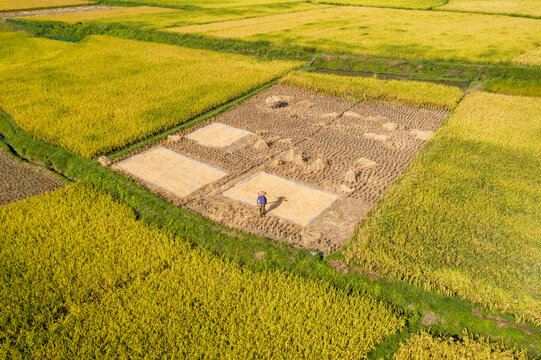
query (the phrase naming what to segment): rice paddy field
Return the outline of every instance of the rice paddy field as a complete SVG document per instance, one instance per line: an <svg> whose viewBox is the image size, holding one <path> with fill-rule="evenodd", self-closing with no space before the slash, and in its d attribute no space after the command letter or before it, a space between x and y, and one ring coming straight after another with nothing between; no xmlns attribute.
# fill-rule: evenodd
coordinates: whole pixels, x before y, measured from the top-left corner
<svg viewBox="0 0 541 360"><path fill-rule="evenodd" d="M91 157L117 148L161 130L181 123L201 113L236 97L281 75L300 64L286 61L266 62L238 55L231 55L100 36L90 37L79 43L67 43L45 39L34 39L22 34L6 33L0 35L3 45L8 50L1 54L0 76L4 90L0 95L1 107L13 116L22 128L37 137L62 146L86 157ZM35 57L25 57L17 51L21 48L40 48ZM51 57L51 51L57 55Z"/></svg>
<svg viewBox="0 0 541 360"><path fill-rule="evenodd" d="M541 356L541 6L537 0L237 0L225 2L214 0L0 0L0 315L0 359L141 359L145 358L202 359L534 360ZM268 196L268 205L261 214L255 202L261 190Z"/></svg>
<svg viewBox="0 0 541 360"><path fill-rule="evenodd" d="M438 8L443 10L464 11L468 12L491 13L508 14L526 16L541 17L541 2L534 0L449 0L445 5Z"/></svg>
<svg viewBox="0 0 541 360"><path fill-rule="evenodd" d="M144 3L155 5L155 6L189 8L226 8L242 6L260 5L263 4L267 5L284 3L301 2L303 1L301 0L236 0L224 2L219 0L144 0ZM119 2L128 4L133 3L141 3L141 1L127 0L119 0Z"/></svg>
<svg viewBox="0 0 541 360"><path fill-rule="evenodd" d="M439 6L444 4L444 0L391 0L387 1L373 0L318 0L315 2L324 3L329 3L343 5L351 5L373 7L405 8L410 9L429 9L434 7Z"/></svg>
<svg viewBox="0 0 541 360"><path fill-rule="evenodd" d="M380 80L372 78L348 77L334 75L300 72L295 73L290 73L281 80L283 83L307 89L317 93L326 93L334 96L347 98L354 101L371 100L384 101L421 106L431 106L440 107L446 109L453 109L462 97L462 92L456 87L449 86L424 82L407 82L395 80Z"/></svg>
<svg viewBox="0 0 541 360"><path fill-rule="evenodd" d="M40 8L59 7L65 6L84 5L95 3L97 1L77 0L0 0L0 11L16 10L20 10Z"/></svg>
<svg viewBox="0 0 541 360"><path fill-rule="evenodd" d="M430 59L463 60L481 62L493 62L511 61L516 57L537 47L541 40L541 36L537 30L540 21L533 19L445 12L426 12L422 11L357 7L334 7L303 12L302 16L294 13L202 25L197 25L168 29L168 31L184 33L198 33L221 38L234 38L254 41L261 40L283 45L288 44L311 47L326 51L380 56Z"/></svg>
<svg viewBox="0 0 541 360"><path fill-rule="evenodd" d="M165 357L182 358L216 357L237 358L343 358L362 357L385 337L398 331L405 325L405 317L378 300L337 290L320 281L311 281L278 271L256 272L186 244L137 220L132 210L89 184L79 183L59 191L0 207L0 268L2 283L0 290L0 337L0 355L5 358L80 358L106 357L121 358Z"/></svg>
<svg viewBox="0 0 541 360"><path fill-rule="evenodd" d="M323 5L319 5L302 2L286 2L288 3L265 4L258 4L251 6L238 6L227 8L213 8L177 9L143 6L119 8L64 14L56 14L33 17L31 21L41 22L46 21L61 22L73 24L79 22L98 24L117 24L128 25L144 29L162 29L187 25L211 23L222 21L264 16L280 13L296 12L327 7Z"/></svg>
<svg viewBox="0 0 541 360"><path fill-rule="evenodd" d="M429 360L433 359L448 360L470 359L471 360L524 360L528 359L525 353L512 349L506 349L496 344L492 344L483 338L476 340L467 335L461 340L457 340L449 337L445 338L435 337L425 332L421 332L404 342L394 356L393 360Z"/></svg>
<svg viewBox="0 0 541 360"><path fill-rule="evenodd" d="M541 145L541 101L537 98L490 94L480 92L466 97L435 138L419 156L397 186L393 188L360 228L347 251L347 259L370 271L377 271L421 286L464 297L487 307L512 313L519 319L541 324L541 273L538 268L541 261L541 164L539 160Z"/></svg>

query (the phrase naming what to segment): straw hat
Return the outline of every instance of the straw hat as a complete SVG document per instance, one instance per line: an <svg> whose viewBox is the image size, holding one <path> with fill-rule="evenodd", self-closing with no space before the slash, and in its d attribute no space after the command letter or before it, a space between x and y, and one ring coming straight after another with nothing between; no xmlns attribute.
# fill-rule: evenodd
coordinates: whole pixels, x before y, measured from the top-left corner
<svg viewBox="0 0 541 360"><path fill-rule="evenodd" d="M257 194L261 196L266 195L266 192L265 191L261 191Z"/></svg>

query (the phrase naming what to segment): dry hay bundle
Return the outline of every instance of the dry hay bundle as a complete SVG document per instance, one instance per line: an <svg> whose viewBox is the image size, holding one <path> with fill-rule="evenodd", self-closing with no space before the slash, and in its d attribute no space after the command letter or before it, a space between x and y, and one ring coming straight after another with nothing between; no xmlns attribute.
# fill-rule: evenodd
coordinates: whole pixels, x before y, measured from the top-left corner
<svg viewBox="0 0 541 360"><path fill-rule="evenodd" d="M410 132L410 134L414 136L418 139L423 140L428 140L433 137L434 133L433 131L424 131L416 129L412 129Z"/></svg>
<svg viewBox="0 0 541 360"><path fill-rule="evenodd" d="M356 173L354 169L352 168L350 168L346 174L345 178L345 182L351 184L356 182Z"/></svg>
<svg viewBox="0 0 541 360"><path fill-rule="evenodd" d="M269 149L269 146L265 140L261 137L256 141L255 145L254 143L254 148L259 151L264 151Z"/></svg>
<svg viewBox="0 0 541 360"><path fill-rule="evenodd" d="M359 163L360 169L367 169L379 166L379 164L372 160L364 157L361 158L357 160L358 165Z"/></svg>
<svg viewBox="0 0 541 360"><path fill-rule="evenodd" d="M323 159L323 154L319 154L317 159L314 162L311 167L311 170L314 171L321 171L325 169L326 165L325 161Z"/></svg>

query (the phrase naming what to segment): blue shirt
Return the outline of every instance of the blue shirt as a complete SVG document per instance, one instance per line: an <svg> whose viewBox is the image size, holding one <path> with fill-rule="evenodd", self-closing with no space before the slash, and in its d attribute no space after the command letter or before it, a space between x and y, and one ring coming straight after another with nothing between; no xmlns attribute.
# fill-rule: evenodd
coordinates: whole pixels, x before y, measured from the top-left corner
<svg viewBox="0 0 541 360"><path fill-rule="evenodd" d="M258 205L263 204L267 204L267 200L265 196L258 196L257 201L257 203Z"/></svg>

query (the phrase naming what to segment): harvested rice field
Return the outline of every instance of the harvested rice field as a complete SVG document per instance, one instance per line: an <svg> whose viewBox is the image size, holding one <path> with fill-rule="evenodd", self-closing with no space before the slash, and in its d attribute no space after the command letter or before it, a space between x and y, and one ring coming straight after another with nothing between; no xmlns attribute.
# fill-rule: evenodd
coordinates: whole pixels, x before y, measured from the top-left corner
<svg viewBox="0 0 541 360"><path fill-rule="evenodd" d="M433 107L416 107L366 101L356 102L280 84L264 91L207 123L185 131L180 141L165 141L160 146L172 150L178 155L207 165L226 175L210 178L203 187L194 187L198 191L172 191L167 182L176 181L198 184L201 173L181 171L182 165L162 167L157 173L165 174L160 181L152 178L143 171L136 173L127 170L124 164L132 159L141 159L162 150L155 148L121 161L114 167L120 172L142 183L147 187L176 204L194 211L223 225L280 240L298 246L328 253L342 247L352 235L358 223L373 207L389 187L394 183L448 115L449 110ZM258 191L267 191L269 200L268 215L261 219L254 204ZM274 95L286 100L282 107L272 108L268 104ZM150 158L146 166L149 170L159 162ZM166 173L178 174L184 179L174 180Z"/></svg>
<svg viewBox="0 0 541 360"><path fill-rule="evenodd" d="M186 121L225 102L232 100L298 66L299 62L285 61L265 61L245 56L184 48L174 46L102 36L91 36L78 43L69 43L46 39L37 39L18 33L0 33L1 45L5 50L0 55L0 77L4 91L0 92L0 106L15 119L19 126L37 138L62 146L82 156L91 157L119 148L147 136Z"/></svg>
<svg viewBox="0 0 541 360"><path fill-rule="evenodd" d="M54 175L49 171L41 167L15 160L12 156L6 154L4 150L0 147L0 206L4 205L37 195L64 187L64 183L59 177Z"/></svg>
<svg viewBox="0 0 541 360"><path fill-rule="evenodd" d="M405 327L406 316L377 299L337 289L322 281L310 280L281 271L254 271L199 248L195 249L179 239L137 220L134 211L102 191L86 183L78 183L58 191L0 207L0 309L1 358L8 358L165 358L282 358L325 359L363 357L386 338Z"/></svg>
<svg viewBox="0 0 541 360"><path fill-rule="evenodd" d="M322 51L379 56L421 59L465 60L470 61L495 63L511 61L516 57L539 46L541 36L538 30L540 21L535 19L437 11L431 12L412 10L389 9L362 7L333 7L303 12L301 17L297 13L274 15L256 18L174 28L166 30L181 33L197 33L220 38L232 38L253 41L266 41L279 45L292 45L312 47Z"/></svg>

